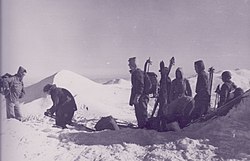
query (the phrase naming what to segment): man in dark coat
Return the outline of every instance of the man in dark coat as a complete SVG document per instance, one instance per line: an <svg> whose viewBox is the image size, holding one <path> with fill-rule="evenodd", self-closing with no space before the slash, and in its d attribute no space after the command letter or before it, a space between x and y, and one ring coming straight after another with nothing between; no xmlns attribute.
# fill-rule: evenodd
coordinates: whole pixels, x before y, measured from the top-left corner
<svg viewBox="0 0 250 161"><path fill-rule="evenodd" d="M129 105L132 106L134 105L135 109L135 113L139 128L144 128L148 119L147 114L147 105L149 101L149 97L144 91L144 73L141 69L137 68L136 59L136 57L131 57L133 58L129 58L128 62L129 62L128 66L129 65L131 76L131 80L132 86L130 98Z"/></svg>
<svg viewBox="0 0 250 161"><path fill-rule="evenodd" d="M192 97L192 92L191 87L189 82L185 77L184 79L182 68L181 69L180 67L176 69L176 78L172 81L170 93L170 102L174 101L175 100L184 96L188 96Z"/></svg>
<svg viewBox="0 0 250 161"><path fill-rule="evenodd" d="M231 81L231 73L228 71L224 71L221 76L222 76L222 81L224 82L219 93L220 97L220 102L218 103L218 107L222 106L223 105L228 101L231 99L233 99L234 96L233 91L238 87L234 84L235 83Z"/></svg>
<svg viewBox="0 0 250 161"><path fill-rule="evenodd" d="M196 94L194 98L195 100L195 108L194 113L195 111L195 118L198 118L207 113L210 103L210 99L208 83L208 75L205 71L205 66L203 61L201 60L194 62L194 64L196 73L198 74L196 86Z"/></svg>
<svg viewBox="0 0 250 161"><path fill-rule="evenodd" d="M27 72L24 68L20 66L16 74L7 78L4 78L3 84L4 88L4 93L6 100L6 105L7 119L12 118L14 118L20 121L22 121L22 116L20 110L19 99L21 99L24 95L25 94L24 89L23 78Z"/></svg>
<svg viewBox="0 0 250 161"><path fill-rule="evenodd" d="M51 100L52 98L53 103L52 107L45 112L45 114L52 116L55 112L56 116L56 125L61 127L63 128L67 128L66 125L67 124L72 124L72 120L74 113L77 109L77 107L74 98L71 93L67 90L63 88L56 87L56 85L48 84L44 87L43 91L48 94L51 95Z"/></svg>

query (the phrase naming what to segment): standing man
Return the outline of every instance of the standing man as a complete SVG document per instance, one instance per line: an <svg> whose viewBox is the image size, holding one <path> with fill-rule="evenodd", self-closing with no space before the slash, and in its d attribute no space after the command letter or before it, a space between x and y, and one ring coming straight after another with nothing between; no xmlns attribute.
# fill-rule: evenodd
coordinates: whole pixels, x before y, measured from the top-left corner
<svg viewBox="0 0 250 161"><path fill-rule="evenodd" d="M198 75L197 79L196 88L196 94L194 98L195 102L195 119L201 117L201 116L206 114L208 110L210 103L210 99L208 83L208 75L205 71L205 66L203 61L201 60L194 62L194 64L195 70Z"/></svg>
<svg viewBox="0 0 250 161"><path fill-rule="evenodd" d="M128 67L129 65L131 76L131 80L132 86L130 98L129 105L132 106L134 105L135 109L135 113L139 128L144 128L148 119L147 114L147 105L149 101L149 97L144 91L144 73L141 69L137 68L136 59L136 57L131 57L133 58L129 58L128 63L129 61Z"/></svg>
<svg viewBox="0 0 250 161"><path fill-rule="evenodd" d="M62 128L67 128L66 125L67 124L71 125L72 124L72 120L74 113L77 109L77 107L74 98L71 93L67 90L63 88L59 88L54 84L47 84L43 89L44 92L50 95L53 102L53 103L52 107L45 112L45 115L52 116L55 112L56 116L56 125Z"/></svg>
<svg viewBox="0 0 250 161"><path fill-rule="evenodd" d="M7 119L14 118L20 121L22 121L22 116L20 110L20 106L19 99L21 99L24 95L25 94L24 89L23 78L27 72L24 68L20 66L17 72L18 73L13 76L10 76L6 78L4 78L3 87L4 85L4 93L6 100L6 105Z"/></svg>

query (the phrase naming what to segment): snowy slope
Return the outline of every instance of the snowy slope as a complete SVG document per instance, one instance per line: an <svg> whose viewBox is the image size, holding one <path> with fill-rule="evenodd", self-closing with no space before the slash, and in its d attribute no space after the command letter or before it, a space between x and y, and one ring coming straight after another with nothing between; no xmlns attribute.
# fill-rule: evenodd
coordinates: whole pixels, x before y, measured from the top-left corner
<svg viewBox="0 0 250 161"><path fill-rule="evenodd" d="M130 81L128 81L124 79L114 79L110 80L102 84L108 85L112 85L116 84L121 85L125 87L126 86L131 86L131 85Z"/></svg>
<svg viewBox="0 0 250 161"><path fill-rule="evenodd" d="M48 83L53 83L60 87L64 87L70 90L75 97L78 106L78 110L74 117L74 121L92 128L99 117L111 115L122 120L130 121L135 123L135 119L133 107L129 107L128 102L130 91L130 82L105 85L96 83L82 76L70 71L63 70L33 85L26 88L26 96L21 105L23 114L25 118L25 122L20 122L13 119L6 120L5 109L2 107L1 150L1 160L8 161L18 160L21 161L36 161L95 160L202 160L225 160L229 159L238 160L250 160L250 128L249 124L250 120L250 96L245 98L241 103L226 116L200 124L195 124L179 132L166 132L160 133L153 130L131 129L124 129L117 131L111 131L91 132L85 127L64 129L53 128L54 120L43 116L43 112L50 107L52 102L49 97L44 95L42 91L43 86ZM232 71L233 77L233 81L244 89L250 88L250 71L241 69ZM214 79L214 88L221 82L220 78L221 72L216 72ZM196 78L190 78L191 85L194 89Z"/></svg>

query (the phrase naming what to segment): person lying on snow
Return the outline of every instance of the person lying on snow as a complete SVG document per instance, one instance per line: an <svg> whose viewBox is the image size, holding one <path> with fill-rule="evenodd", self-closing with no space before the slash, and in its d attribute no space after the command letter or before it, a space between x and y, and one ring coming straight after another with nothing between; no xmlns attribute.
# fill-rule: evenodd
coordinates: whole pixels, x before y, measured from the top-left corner
<svg viewBox="0 0 250 161"><path fill-rule="evenodd" d="M66 124L70 125L72 124L72 120L74 113L77 109L77 107L74 98L70 92L66 89L57 87L56 86L55 84L48 84L43 88L43 92L48 94L51 95L51 100L52 98L53 103L52 107L45 112L45 115L49 116L53 116L54 112L55 113L55 117L56 125L63 128L67 128L66 125Z"/></svg>

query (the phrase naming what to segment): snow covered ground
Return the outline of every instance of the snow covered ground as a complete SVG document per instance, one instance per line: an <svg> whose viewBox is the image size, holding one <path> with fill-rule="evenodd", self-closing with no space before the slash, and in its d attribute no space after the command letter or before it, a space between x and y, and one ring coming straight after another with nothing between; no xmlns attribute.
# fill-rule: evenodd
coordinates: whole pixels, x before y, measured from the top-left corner
<svg viewBox="0 0 250 161"><path fill-rule="evenodd" d="M129 122L136 123L133 107L128 105L128 101L130 93L130 82L125 80L119 79L110 81L105 84L99 84L88 79L71 71L63 70L41 81L26 88L26 96L22 101L21 107L25 121L21 122L14 119L6 120L4 100L1 96L1 102L2 106L1 111L1 160L6 161L55 161L116 160L126 161L147 160L153 161L166 160L250 160L250 96L244 98L240 104L235 108L231 110L227 116L216 119L201 124L194 124L178 132L158 132L153 130L135 129L131 129L127 128L116 131L107 130L98 132L91 131L85 127L93 128L95 124L101 117L110 115L121 120ZM43 115L44 111L52 105L50 97L43 94L42 90L43 86L48 83L53 83L60 87L64 87L70 90L75 97L78 106L78 110L75 114L74 121L82 125L76 128L68 126L68 129L60 129L52 127L54 120ZM250 70L232 70L233 80L237 85L245 90L250 88ZM221 82L220 76L222 72L217 72L214 76L213 91ZM195 90L196 77L189 78L193 91ZM151 113L154 100L151 100L149 108L149 114Z"/></svg>

